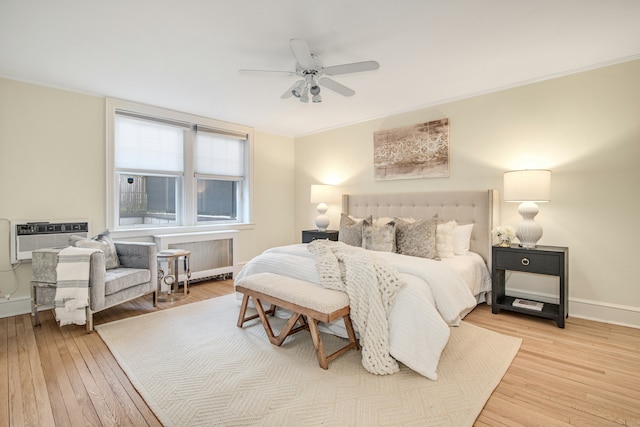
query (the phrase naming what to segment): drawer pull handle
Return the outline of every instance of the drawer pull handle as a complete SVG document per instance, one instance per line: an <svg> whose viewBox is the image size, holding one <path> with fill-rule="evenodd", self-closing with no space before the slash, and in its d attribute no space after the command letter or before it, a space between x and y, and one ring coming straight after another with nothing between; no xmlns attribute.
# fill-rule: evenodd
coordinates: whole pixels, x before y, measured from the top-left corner
<svg viewBox="0 0 640 427"><path fill-rule="evenodd" d="M521 263L523 264L521 265L528 266L530 264L530 260L527 258L522 258Z"/></svg>

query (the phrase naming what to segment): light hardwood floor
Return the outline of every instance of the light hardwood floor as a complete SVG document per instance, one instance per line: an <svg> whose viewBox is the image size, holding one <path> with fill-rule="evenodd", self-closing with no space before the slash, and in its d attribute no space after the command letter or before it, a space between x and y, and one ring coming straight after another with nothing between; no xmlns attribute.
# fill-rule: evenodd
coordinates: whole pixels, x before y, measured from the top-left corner
<svg viewBox="0 0 640 427"><path fill-rule="evenodd" d="M489 307L481 304L465 319L471 323L523 339L522 347L503 379L488 401L476 422L476 426L606 426L613 425L640 426L640 330L569 318L565 329L556 328L554 322L512 313L492 314ZM42 327L33 328L30 314L0 319L0 426L62 426L161 425L129 381L97 333L86 334L83 327L69 326L58 328L50 310L41 314ZM194 284L188 299L173 303L162 303L156 308L152 307L150 295L97 314L94 321L98 324L232 293L232 280Z"/></svg>

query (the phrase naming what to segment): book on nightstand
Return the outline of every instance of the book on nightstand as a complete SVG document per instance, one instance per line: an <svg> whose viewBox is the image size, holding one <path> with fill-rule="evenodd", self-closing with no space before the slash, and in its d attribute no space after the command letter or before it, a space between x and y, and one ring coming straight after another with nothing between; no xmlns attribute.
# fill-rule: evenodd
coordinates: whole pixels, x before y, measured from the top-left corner
<svg viewBox="0 0 640 427"><path fill-rule="evenodd" d="M158 250L157 255L166 256L177 255L181 256L185 255L190 252L183 249L165 249L160 251L159 252Z"/></svg>
<svg viewBox="0 0 640 427"><path fill-rule="evenodd" d="M517 298L513 301L512 306L517 307L538 311L542 311L544 304L540 302L533 301Z"/></svg>

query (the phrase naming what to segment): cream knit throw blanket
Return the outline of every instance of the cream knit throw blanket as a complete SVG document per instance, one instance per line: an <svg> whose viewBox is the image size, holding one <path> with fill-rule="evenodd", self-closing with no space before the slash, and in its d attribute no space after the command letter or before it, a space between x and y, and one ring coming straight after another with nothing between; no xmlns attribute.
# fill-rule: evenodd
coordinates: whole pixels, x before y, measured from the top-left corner
<svg viewBox="0 0 640 427"><path fill-rule="evenodd" d="M396 270L381 259L361 248L326 240L315 240L308 244L308 249L316 255L316 265L322 286L326 288L345 292L349 295L351 318L359 333L362 352L362 365L369 372L380 375L392 374L399 371L398 362L390 355L388 318L388 314L395 295L404 283Z"/></svg>

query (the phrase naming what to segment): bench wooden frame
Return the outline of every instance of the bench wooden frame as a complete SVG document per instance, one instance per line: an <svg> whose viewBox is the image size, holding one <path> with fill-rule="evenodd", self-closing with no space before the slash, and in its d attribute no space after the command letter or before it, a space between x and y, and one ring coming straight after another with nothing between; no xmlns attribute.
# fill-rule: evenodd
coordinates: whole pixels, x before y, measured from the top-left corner
<svg viewBox="0 0 640 427"><path fill-rule="evenodd" d="M260 317L269 341L276 346L280 346L288 336L303 330L309 330L313 341L318 361L321 368L328 369L328 363L350 349L359 350L358 344L350 317L350 306L346 306L330 313L325 313L305 307L238 285L235 290L244 294L238 319L237 326L241 328L246 321ZM326 356L318 328L318 322L330 322L343 317L350 343L331 354ZM275 335L266 314L274 315L277 306L291 311L292 315L278 335ZM257 311L256 315L245 316L250 296L253 300ZM270 310L264 310L262 303L263 301L270 304ZM300 320L300 326L295 326Z"/></svg>

